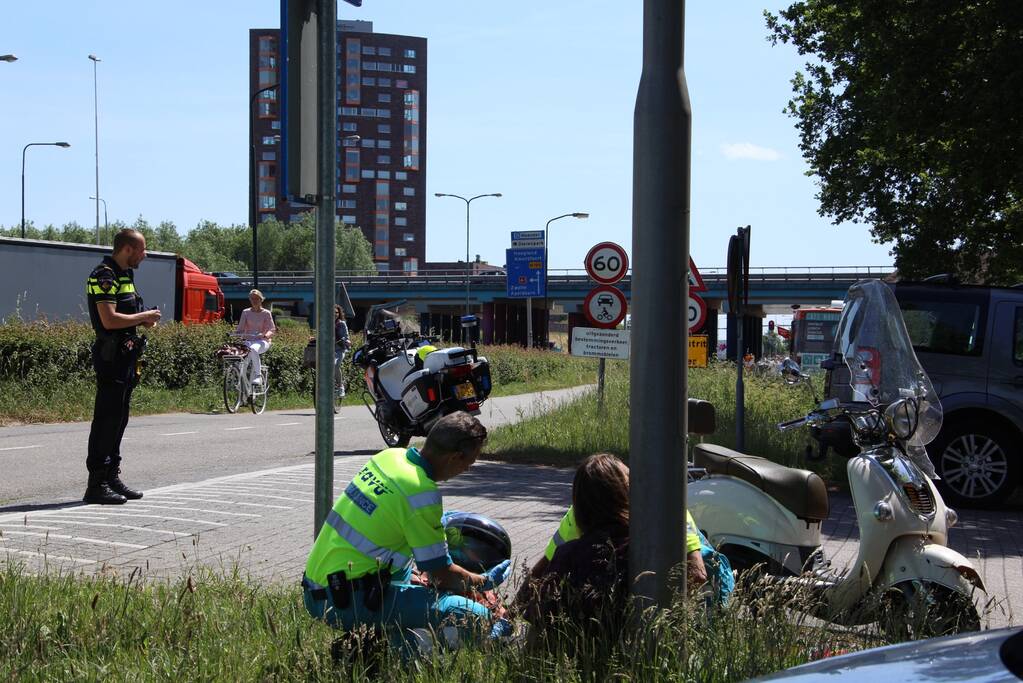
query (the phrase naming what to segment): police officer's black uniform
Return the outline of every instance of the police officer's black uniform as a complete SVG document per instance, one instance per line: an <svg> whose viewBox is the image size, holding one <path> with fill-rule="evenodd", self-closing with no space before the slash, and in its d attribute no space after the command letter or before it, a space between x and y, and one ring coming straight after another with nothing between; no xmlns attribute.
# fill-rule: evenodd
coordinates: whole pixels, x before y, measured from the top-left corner
<svg viewBox="0 0 1023 683"><path fill-rule="evenodd" d="M133 314L143 311L143 301L135 289L133 269L120 269L113 257L107 256L89 275L86 288L90 318L97 337L92 349L92 358L97 378L97 389L93 418L88 445L87 466L89 474L88 488L84 500L91 503L114 504L124 503L128 499L139 499L143 495L126 487L120 480L120 443L129 418L129 407L131 395L138 380L138 365L146 340L137 335L135 327L108 331L103 327L96 304L114 302L116 313Z"/></svg>

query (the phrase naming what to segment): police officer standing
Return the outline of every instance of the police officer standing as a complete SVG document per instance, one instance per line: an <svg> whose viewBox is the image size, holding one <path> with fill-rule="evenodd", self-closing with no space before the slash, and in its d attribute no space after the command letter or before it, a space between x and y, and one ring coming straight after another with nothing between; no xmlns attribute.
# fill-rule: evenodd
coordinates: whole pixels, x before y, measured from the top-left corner
<svg viewBox="0 0 1023 683"><path fill-rule="evenodd" d="M108 256L90 273L86 286L90 319L97 336L92 348L92 359L97 378L97 390L87 454L88 486L83 499L86 503L105 504L120 504L142 498L143 494L124 485L120 478L120 443L129 418L129 405L132 392L138 380L138 363L145 346L145 338L136 334L137 326L152 327L162 318L159 309L144 311L142 298L135 289L133 270L146 258L146 244L144 236L134 229L122 229L114 236L112 255Z"/></svg>

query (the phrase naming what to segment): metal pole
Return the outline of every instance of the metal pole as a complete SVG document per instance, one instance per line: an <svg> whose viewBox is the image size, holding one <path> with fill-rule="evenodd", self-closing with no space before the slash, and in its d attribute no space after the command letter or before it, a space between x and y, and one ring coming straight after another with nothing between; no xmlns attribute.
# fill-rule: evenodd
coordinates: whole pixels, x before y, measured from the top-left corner
<svg viewBox="0 0 1023 683"><path fill-rule="evenodd" d="M335 200L337 119L336 110L336 0L316 0L318 47L317 71L318 91L318 179L319 191L317 211L315 277L316 351L316 444L314 530L314 539L333 504L333 460L334 438L333 391L335 276Z"/></svg>
<svg viewBox="0 0 1023 683"><path fill-rule="evenodd" d="M526 300L527 316L527 348L533 348L534 344L533 329L533 319L532 298L528 296Z"/></svg>
<svg viewBox="0 0 1023 683"><path fill-rule="evenodd" d="M24 239L26 234L25 231L25 161L27 148L34 143L29 143L23 147L21 177L21 238Z"/></svg>
<svg viewBox="0 0 1023 683"><path fill-rule="evenodd" d="M602 409L604 405L605 386L606 368L606 360L603 358L599 358L598 363L597 388L598 392L598 407Z"/></svg>
<svg viewBox="0 0 1023 683"><path fill-rule="evenodd" d="M669 573L683 561L687 411L687 317L690 198L691 112L683 65L685 3L677 0L644 0L643 68L634 113L633 244L630 454L630 569L632 590L642 605L668 606L674 587L684 592L685 571L677 573L679 585L669 586Z"/></svg>
<svg viewBox="0 0 1023 683"><path fill-rule="evenodd" d="M741 452L745 450L744 409L744 316L740 310L735 317L737 330L736 334L737 348L736 354L737 364L736 393L736 450Z"/></svg>
<svg viewBox="0 0 1023 683"><path fill-rule="evenodd" d="M89 59L93 61L94 67L94 118L95 140L95 193L96 201L95 206L96 214L95 219L96 245L100 244L99 207L99 200L100 196L99 187L98 135L98 62L102 61L94 55L89 55Z"/></svg>
<svg viewBox="0 0 1023 683"><path fill-rule="evenodd" d="M471 199L465 200L466 206L466 267L465 282L466 290L465 313L467 317L470 313L470 282L469 241L470 209ZM463 338L465 333L465 328L463 328Z"/></svg>

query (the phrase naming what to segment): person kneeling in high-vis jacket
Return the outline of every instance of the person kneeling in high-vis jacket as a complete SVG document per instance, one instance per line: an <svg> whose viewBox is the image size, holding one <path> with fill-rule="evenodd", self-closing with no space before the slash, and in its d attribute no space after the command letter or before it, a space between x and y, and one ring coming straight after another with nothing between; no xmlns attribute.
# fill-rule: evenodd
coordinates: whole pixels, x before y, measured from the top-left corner
<svg viewBox="0 0 1023 683"><path fill-rule="evenodd" d="M421 452L415 448L390 448L377 453L362 468L335 503L317 537L309 557L302 582L306 608L313 617L347 630L361 624L389 626L394 625L407 629L453 626L472 628L488 627L492 618L489 608L458 593L489 590L503 583L510 571L510 561L505 561L483 574L475 574L453 563L449 554L442 520L443 506L437 483L465 473L481 453L487 435L485 427L472 415L460 412L440 418L430 432ZM420 571L430 572L432 587L410 583L413 560Z"/></svg>

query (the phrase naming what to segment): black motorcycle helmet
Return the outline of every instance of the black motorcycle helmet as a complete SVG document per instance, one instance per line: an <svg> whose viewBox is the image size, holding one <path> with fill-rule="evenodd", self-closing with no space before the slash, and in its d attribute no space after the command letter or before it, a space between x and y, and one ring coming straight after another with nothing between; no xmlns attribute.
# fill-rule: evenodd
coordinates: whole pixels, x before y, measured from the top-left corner
<svg viewBox="0 0 1023 683"><path fill-rule="evenodd" d="M449 553L454 563L474 573L482 573L511 557L511 540L505 529L497 522L482 515L458 511L448 511L442 517L442 522L445 528Z"/></svg>

